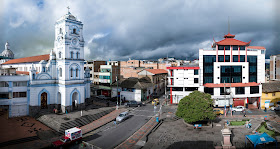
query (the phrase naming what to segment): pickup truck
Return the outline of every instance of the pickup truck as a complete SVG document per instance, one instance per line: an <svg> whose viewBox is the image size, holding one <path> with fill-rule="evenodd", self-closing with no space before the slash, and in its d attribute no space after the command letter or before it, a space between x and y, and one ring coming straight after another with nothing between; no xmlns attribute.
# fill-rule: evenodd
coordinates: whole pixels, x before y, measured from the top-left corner
<svg viewBox="0 0 280 149"><path fill-rule="evenodd" d="M79 128L75 127L67 130L65 130L65 136L64 136L58 140L53 142L52 143L53 147L58 148L66 147L74 143L80 142L82 139L82 130Z"/></svg>

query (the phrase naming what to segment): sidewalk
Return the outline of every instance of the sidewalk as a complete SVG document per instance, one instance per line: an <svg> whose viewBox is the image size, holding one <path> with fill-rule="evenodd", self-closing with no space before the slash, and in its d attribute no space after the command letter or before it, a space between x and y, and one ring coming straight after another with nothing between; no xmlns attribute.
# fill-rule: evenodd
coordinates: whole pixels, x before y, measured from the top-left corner
<svg viewBox="0 0 280 149"><path fill-rule="evenodd" d="M82 127L81 127L83 134L83 135L100 127L103 125L108 123L114 120L118 114L119 114L124 111L126 111L126 109L118 109L120 110L115 110L112 112L100 118L101 119L96 120L89 124ZM55 137L53 138L49 138L45 140L37 140L24 143L12 145L4 147L4 149L19 149L17 148L26 149L31 149L46 148L50 146L52 142L60 138L61 137Z"/></svg>

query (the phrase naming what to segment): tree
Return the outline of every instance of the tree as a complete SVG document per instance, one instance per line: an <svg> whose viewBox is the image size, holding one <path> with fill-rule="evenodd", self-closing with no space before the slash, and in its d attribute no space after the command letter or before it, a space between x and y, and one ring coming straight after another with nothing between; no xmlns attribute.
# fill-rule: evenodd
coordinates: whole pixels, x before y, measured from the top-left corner
<svg viewBox="0 0 280 149"><path fill-rule="evenodd" d="M190 96L185 96L184 98L180 100L177 111L176 112L176 116L183 118L187 123L193 123L199 121L201 121L207 119L212 120L215 118L215 114L213 111L213 99L211 99L211 95L209 94L198 91L193 91L193 92L188 95Z"/></svg>

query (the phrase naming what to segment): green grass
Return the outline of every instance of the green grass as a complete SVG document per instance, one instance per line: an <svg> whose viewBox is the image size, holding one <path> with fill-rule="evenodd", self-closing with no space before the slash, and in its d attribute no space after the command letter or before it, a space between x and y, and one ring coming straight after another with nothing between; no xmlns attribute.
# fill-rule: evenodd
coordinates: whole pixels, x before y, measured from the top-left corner
<svg viewBox="0 0 280 149"><path fill-rule="evenodd" d="M272 137L274 137L276 135L275 132L270 130L266 129L265 124L262 124L260 128L257 129L257 132L261 133L265 133L264 132L271 136Z"/></svg>
<svg viewBox="0 0 280 149"><path fill-rule="evenodd" d="M241 126L246 124L246 121L231 121L230 124L230 126Z"/></svg>

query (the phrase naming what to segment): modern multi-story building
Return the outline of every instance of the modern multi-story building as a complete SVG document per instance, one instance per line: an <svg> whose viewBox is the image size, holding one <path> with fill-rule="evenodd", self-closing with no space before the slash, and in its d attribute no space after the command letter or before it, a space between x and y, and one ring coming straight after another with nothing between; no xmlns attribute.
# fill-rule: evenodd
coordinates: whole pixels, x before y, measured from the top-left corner
<svg viewBox="0 0 280 149"><path fill-rule="evenodd" d="M270 56L270 80L279 80L280 78L280 55L274 55Z"/></svg>
<svg viewBox="0 0 280 149"><path fill-rule="evenodd" d="M200 78L199 77L199 68L198 64L188 64L190 65L186 65L174 67L167 67L168 71L168 83L169 81L168 89L170 92L170 103L174 104L172 103L178 104L180 100L184 97L189 95L192 91L199 90L200 86L201 87L199 83Z"/></svg>
<svg viewBox="0 0 280 149"><path fill-rule="evenodd" d="M260 106L260 99L262 91L262 87L261 83L265 83L265 53L266 49L264 47L254 46L250 46L250 42L244 42L233 38L236 36L235 35L229 34L225 35L223 40L216 42L215 39L211 50L199 49L199 60L198 75L197 80L199 85L195 86L188 86L191 87L198 87L198 90L211 94L214 101L214 105L221 107L226 105L227 106L234 105L232 106L244 105L248 105L249 108L256 108ZM189 74L184 74L182 70L180 77L171 76L173 75L171 70L178 69L174 68L169 70L170 78L169 82L172 87L170 90L170 95L173 94L170 98L172 103L173 100L174 88L177 85L175 81L179 79L193 77ZM185 80L182 84L182 80L177 82L181 84L185 86ZM185 95L180 96L179 99ZM182 91L182 88L179 89Z"/></svg>

